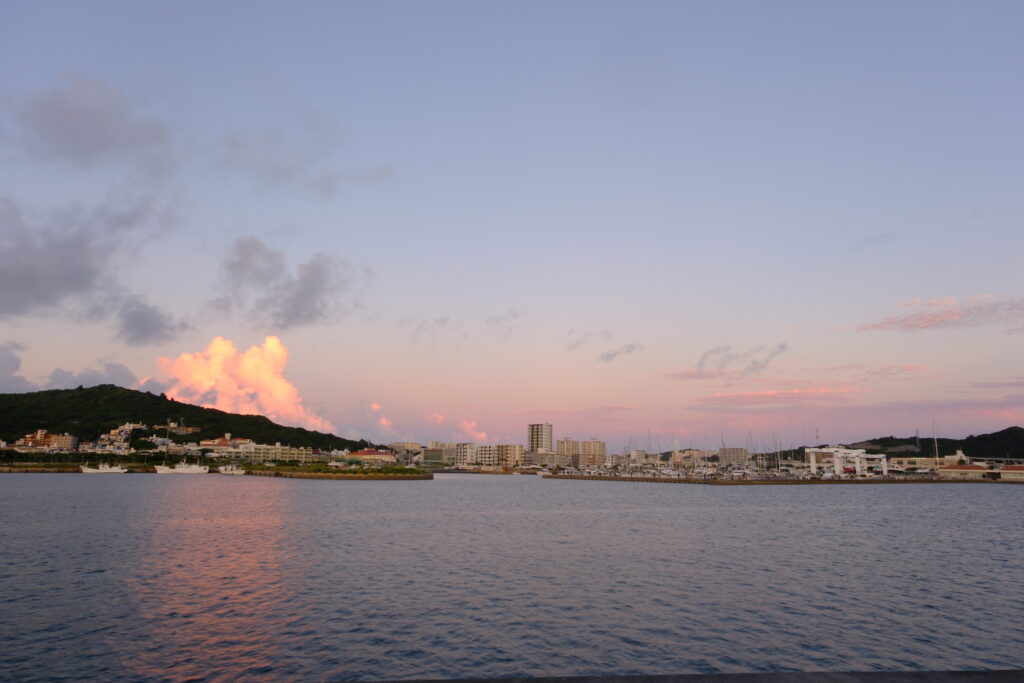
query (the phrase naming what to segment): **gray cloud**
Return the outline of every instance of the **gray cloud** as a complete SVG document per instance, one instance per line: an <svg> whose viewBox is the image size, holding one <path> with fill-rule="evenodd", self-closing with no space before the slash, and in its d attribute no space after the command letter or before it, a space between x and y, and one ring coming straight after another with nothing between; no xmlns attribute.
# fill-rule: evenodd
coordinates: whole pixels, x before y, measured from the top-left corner
<svg viewBox="0 0 1024 683"><path fill-rule="evenodd" d="M335 196L343 187L385 181L393 178L394 172L388 165L374 165L346 170L339 170L331 165L330 158L343 144L342 128L335 119L319 112L307 112L296 125L286 129L278 127L258 132L239 132L224 137L221 146L220 162L225 169L248 172L264 187L289 186L305 190L326 198Z"/></svg>
<svg viewBox="0 0 1024 683"><path fill-rule="evenodd" d="M20 393L38 390L36 386L26 378L18 374L21 367L21 357L17 354L25 348L15 342L6 342L0 345L0 393Z"/></svg>
<svg viewBox="0 0 1024 683"><path fill-rule="evenodd" d="M742 351L734 351L730 345L720 345L707 350L699 357L694 370L667 374L665 378L683 381L718 379L730 379L748 376L765 370L775 358L789 350L788 344L780 343L773 347L759 346Z"/></svg>
<svg viewBox="0 0 1024 683"><path fill-rule="evenodd" d="M105 384L113 384L128 388L139 388L139 383L133 372L123 364L111 362L102 363L99 368L88 368L76 373L59 367L52 370L46 385L39 385L18 374L22 363L19 353L25 349L22 345L12 342L0 343L0 393L20 393L38 391L44 389L68 389L80 386L89 387ZM163 391L167 388L157 381L149 380L141 389L157 393Z"/></svg>
<svg viewBox="0 0 1024 683"><path fill-rule="evenodd" d="M432 345L442 341L449 341L458 346L469 340L470 336L469 332L465 330L462 324L452 320L448 314L443 314L430 319L421 318L413 319L406 319L401 322L401 326L408 329L410 341L415 344L424 343Z"/></svg>
<svg viewBox="0 0 1024 683"><path fill-rule="evenodd" d="M149 196L118 203L107 203L88 208L63 209L44 220L28 217L19 205L9 199L0 199L0 276L0 318L73 313L76 307L81 308L80 318L92 320L114 320L117 329L116 336L129 344L139 345L173 338L184 327L170 316L125 290L116 282L116 268L128 241L147 226L164 224L170 211Z"/></svg>
<svg viewBox="0 0 1024 683"><path fill-rule="evenodd" d="M609 341L611 338L611 334L604 330L598 332L570 329L566 336L568 343L566 347L566 352L572 352L593 340L598 339Z"/></svg>
<svg viewBox="0 0 1024 683"><path fill-rule="evenodd" d="M636 343L629 343L617 349L608 351L598 356L597 361L601 362L610 363L617 359L620 356L630 354L643 349L643 345Z"/></svg>
<svg viewBox="0 0 1024 683"><path fill-rule="evenodd" d="M117 326L116 336L127 344L134 346L146 345L170 340L176 338L180 332L190 328L189 324L177 320L170 314L136 296L129 296L119 303L115 315Z"/></svg>
<svg viewBox="0 0 1024 683"><path fill-rule="evenodd" d="M485 319L486 327L488 332L499 337L507 339L515 333L517 328L517 323L521 321L526 317L526 312L514 309L511 309L504 313L490 316Z"/></svg>
<svg viewBox="0 0 1024 683"><path fill-rule="evenodd" d="M1019 334L1024 323L1024 298L994 299L990 297L974 297L965 299L949 298L924 302L916 301L910 303L914 310L908 313L889 317L876 323L862 325L857 328L858 331L889 331L912 332L931 329L968 328L997 324L1015 326L1006 331Z"/></svg>
<svg viewBox="0 0 1024 683"><path fill-rule="evenodd" d="M96 289L105 269L107 251L114 246L112 239L96 228L95 222L87 217L62 221L60 225L43 225L28 221L19 206L9 199L2 199L0 203L0 280L0 317L44 312L69 298Z"/></svg>
<svg viewBox="0 0 1024 683"><path fill-rule="evenodd" d="M345 315L358 307L358 294L371 276L370 271L358 269L346 261L324 253L313 254L308 261L290 270L283 251L272 249L256 236L237 239L223 263L222 274L230 295L214 301L215 307L227 312L238 309L253 320L284 329L326 322Z"/></svg>
<svg viewBox="0 0 1024 683"><path fill-rule="evenodd" d="M88 368L78 372L69 371L61 368L54 368L44 389L68 389L80 386L89 387L105 384L112 384L128 388L134 388L138 387L138 381L134 374L124 364L108 362L103 364L101 368Z"/></svg>
<svg viewBox="0 0 1024 683"><path fill-rule="evenodd" d="M141 113L121 90L111 83L72 71L53 87L29 97L15 112L14 120L23 145L29 152L42 158L62 160L78 165L89 166L112 159L139 161L153 168L164 167L170 162L170 131L164 124Z"/></svg>

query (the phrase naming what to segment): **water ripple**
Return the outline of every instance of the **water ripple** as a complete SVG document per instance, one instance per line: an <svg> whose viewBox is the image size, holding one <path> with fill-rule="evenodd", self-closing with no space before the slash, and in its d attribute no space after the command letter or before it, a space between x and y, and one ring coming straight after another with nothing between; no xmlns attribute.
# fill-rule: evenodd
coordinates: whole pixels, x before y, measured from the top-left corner
<svg viewBox="0 0 1024 683"><path fill-rule="evenodd" d="M1024 668L1024 535L1018 522L1024 487L935 486L706 488L665 485L614 486L528 477L440 476L433 481L392 484L217 477L23 475L0 478L3 555L0 559L0 679L205 680L267 679L324 680L847 670Z"/></svg>

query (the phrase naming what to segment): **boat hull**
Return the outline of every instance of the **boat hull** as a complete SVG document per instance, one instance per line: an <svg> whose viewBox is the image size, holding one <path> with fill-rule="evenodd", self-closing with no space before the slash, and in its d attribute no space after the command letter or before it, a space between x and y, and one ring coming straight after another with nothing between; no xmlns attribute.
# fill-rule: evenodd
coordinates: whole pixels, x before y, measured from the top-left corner
<svg viewBox="0 0 1024 683"><path fill-rule="evenodd" d="M209 472L209 468L206 466L180 463L174 466L157 465L155 468L157 473L186 474L205 474Z"/></svg>

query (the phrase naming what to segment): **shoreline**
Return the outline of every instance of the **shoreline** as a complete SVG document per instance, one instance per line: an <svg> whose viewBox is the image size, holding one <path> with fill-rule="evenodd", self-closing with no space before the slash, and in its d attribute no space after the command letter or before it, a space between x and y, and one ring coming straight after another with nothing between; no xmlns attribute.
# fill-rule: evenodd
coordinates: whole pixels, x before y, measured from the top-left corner
<svg viewBox="0 0 1024 683"><path fill-rule="evenodd" d="M416 474L356 474L305 472L268 471L247 471L245 476L256 476L285 478L308 479L353 480L430 480L434 478L433 473L429 472Z"/></svg>
<svg viewBox="0 0 1024 683"><path fill-rule="evenodd" d="M790 480L786 479L748 480L704 479L651 477L619 477L609 476L544 474L543 479L559 479L622 482L688 484L717 486L788 485L849 485L892 484L1020 484L1024 482L980 479L846 479L810 480Z"/></svg>

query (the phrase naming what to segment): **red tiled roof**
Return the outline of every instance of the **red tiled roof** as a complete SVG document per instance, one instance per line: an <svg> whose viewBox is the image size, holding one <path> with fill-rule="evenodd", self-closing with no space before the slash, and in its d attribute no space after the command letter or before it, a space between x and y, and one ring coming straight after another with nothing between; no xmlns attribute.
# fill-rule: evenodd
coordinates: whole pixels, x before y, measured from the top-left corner
<svg viewBox="0 0 1024 683"><path fill-rule="evenodd" d="M986 471L989 469L987 467L980 465L957 464L959 465L945 465L940 468L943 470L959 470L982 471Z"/></svg>
<svg viewBox="0 0 1024 683"><path fill-rule="evenodd" d="M1024 471L1024 465L1014 465L1010 466L1007 466L1001 469L1004 471Z"/></svg>

